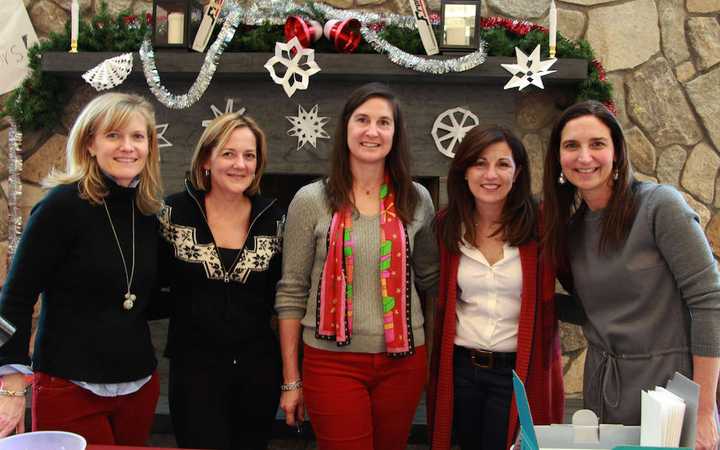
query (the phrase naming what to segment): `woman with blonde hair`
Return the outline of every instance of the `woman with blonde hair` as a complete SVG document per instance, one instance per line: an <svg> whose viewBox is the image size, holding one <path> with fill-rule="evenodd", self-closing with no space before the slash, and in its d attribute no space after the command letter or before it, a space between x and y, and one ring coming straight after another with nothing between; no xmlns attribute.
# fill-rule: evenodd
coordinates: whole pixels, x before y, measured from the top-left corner
<svg viewBox="0 0 720 450"><path fill-rule="evenodd" d="M168 197L160 217L162 235L167 244L161 264L168 277L171 317L166 354L171 359L169 390L170 412L179 447L225 449L266 449L278 404L281 368L278 342L270 326L275 287L280 275L281 238L284 215L274 200L259 195L260 180L267 160L266 136L253 119L237 112L216 117L207 127L196 146L185 190Z"/></svg>
<svg viewBox="0 0 720 450"><path fill-rule="evenodd" d="M28 354L33 307L40 293L43 302L32 359L33 380L32 413L32 430L64 430L80 434L93 444L144 445L149 435L159 392L156 361L148 327L149 303L156 289L157 243L157 220L155 215L161 204L158 150L153 107L144 99L134 95L111 93L96 98L84 108L70 131L66 151L67 166L65 172L51 174L45 183L52 188L34 208L26 225L0 296L0 315L15 325L18 331L0 350L0 371L3 375L0 393L0 435L24 431L25 379L30 361Z"/></svg>

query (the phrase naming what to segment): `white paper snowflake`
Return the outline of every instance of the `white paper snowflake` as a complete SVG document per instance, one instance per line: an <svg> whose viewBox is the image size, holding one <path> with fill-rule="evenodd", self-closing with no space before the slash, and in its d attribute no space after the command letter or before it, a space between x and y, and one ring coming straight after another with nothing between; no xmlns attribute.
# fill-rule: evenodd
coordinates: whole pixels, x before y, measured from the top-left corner
<svg viewBox="0 0 720 450"><path fill-rule="evenodd" d="M133 64L133 53L125 53L125 54L105 60L101 63L83 74L82 77L85 81L99 91L113 88L123 83L132 70Z"/></svg>
<svg viewBox="0 0 720 450"><path fill-rule="evenodd" d="M454 148L461 141L469 130L478 125L479 121L477 116L470 111L461 107L458 107L448 110L438 115L434 123L431 134L434 140L437 150L443 154L451 158L455 157Z"/></svg>
<svg viewBox="0 0 720 450"><path fill-rule="evenodd" d="M286 43L276 42L275 49L275 55L268 60L264 66L268 71L274 82L282 86L287 96L291 97L297 89L306 90L309 84L309 77L320 71L320 68L314 60L314 50L303 48L296 37ZM283 74L279 75L275 68L277 64L284 66L285 70Z"/></svg>
<svg viewBox="0 0 720 450"><path fill-rule="evenodd" d="M545 89L541 77L557 71L553 70L548 70L558 59L552 59L541 61L540 56L540 44L533 51L529 57L516 47L517 64L501 64L501 66L513 75L512 77L504 87L505 90L518 87L520 91L531 84L536 86L541 89Z"/></svg>
<svg viewBox="0 0 720 450"><path fill-rule="evenodd" d="M237 112L241 114L241 115L245 113L246 109L245 107L242 107L236 111L234 111L234 99L226 99L225 111L223 111L218 108L213 104L211 104L211 112L214 114L212 119L207 119L202 121L202 127L206 128L214 118L220 117L218 116L228 113Z"/></svg>
<svg viewBox="0 0 720 450"><path fill-rule="evenodd" d="M172 147L173 145L164 135L168 128L169 122L164 124L160 124L156 125L156 129L158 142L158 148Z"/></svg>
<svg viewBox="0 0 720 450"><path fill-rule="evenodd" d="M328 122L328 117L318 117L318 105L315 105L308 113L302 106L298 105L298 116L286 116L293 126L286 134L299 138L296 150L300 150L306 143L310 143L316 149L317 138L329 139L330 137L323 127Z"/></svg>

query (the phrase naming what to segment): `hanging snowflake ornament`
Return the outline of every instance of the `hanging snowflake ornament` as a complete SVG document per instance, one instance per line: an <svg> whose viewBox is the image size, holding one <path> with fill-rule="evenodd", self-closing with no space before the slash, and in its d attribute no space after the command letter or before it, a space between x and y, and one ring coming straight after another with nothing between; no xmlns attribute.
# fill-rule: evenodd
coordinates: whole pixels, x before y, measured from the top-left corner
<svg viewBox="0 0 720 450"><path fill-rule="evenodd" d="M211 112L214 114L212 119L207 119L202 121L202 127L206 128L210 124L214 118L216 118L224 114L229 113L236 112L242 115L245 113L246 109L245 107L242 107L236 111L234 111L234 99L226 99L225 111L223 111L218 108L213 104L211 104Z"/></svg>
<svg viewBox="0 0 720 450"><path fill-rule="evenodd" d="M517 60L517 64L501 64L502 67L513 75L512 77L504 87L505 90L518 87L520 91L531 84L536 86L541 89L545 89L541 77L557 71L553 70L548 70L558 59L552 59L541 61L540 56L540 44L532 52L529 57L522 52L519 48L515 47Z"/></svg>
<svg viewBox="0 0 720 450"><path fill-rule="evenodd" d="M160 124L156 125L156 130L158 142L158 148L172 147L173 145L164 135L168 128L169 122L164 124Z"/></svg>
<svg viewBox="0 0 720 450"><path fill-rule="evenodd" d="M287 96L291 97L297 89L306 90L309 84L309 77L317 73L321 70L314 59L314 50L303 48L296 37L293 37L288 43L276 42L275 49L275 55L268 60L264 66L268 71L274 82L282 86ZM284 73L279 74L276 68L277 64L285 67Z"/></svg>
<svg viewBox="0 0 720 450"><path fill-rule="evenodd" d="M448 157L453 158L455 157L454 149L462 140L470 129L478 125L479 121L477 116L470 111L461 107L457 107L448 110L438 115L434 123L431 134L435 143L437 150Z"/></svg>
<svg viewBox="0 0 720 450"><path fill-rule="evenodd" d="M125 54L105 60L101 63L83 74L82 77L86 82L99 91L113 88L123 83L132 70L133 64L133 53L125 53Z"/></svg>
<svg viewBox="0 0 720 450"><path fill-rule="evenodd" d="M287 120L294 126L286 132L287 134L298 138L298 142L296 150L300 150L306 143L310 143L315 148L317 148L317 138L329 139L330 137L323 127L328 122L328 117L318 117L318 105L315 105L308 113L302 106L298 105L298 116L286 116Z"/></svg>

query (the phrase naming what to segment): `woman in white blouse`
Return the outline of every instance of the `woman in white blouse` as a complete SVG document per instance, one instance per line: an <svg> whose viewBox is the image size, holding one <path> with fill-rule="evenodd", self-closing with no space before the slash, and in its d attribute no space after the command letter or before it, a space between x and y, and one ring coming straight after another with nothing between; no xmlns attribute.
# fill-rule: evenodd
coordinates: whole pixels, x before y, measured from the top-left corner
<svg viewBox="0 0 720 450"><path fill-rule="evenodd" d="M518 431L517 412L512 402L512 369L516 371L525 384L536 424L562 421L563 407L562 377L557 324L554 306L554 270L539 260L537 208L531 197L529 160L522 144L509 130L500 127L476 128L469 132L459 146L448 175L448 207L438 215L438 232L441 255L440 293L435 321L435 342L431 365L431 382L428 396L430 429L433 450L450 449L452 429L462 450L508 448Z"/></svg>

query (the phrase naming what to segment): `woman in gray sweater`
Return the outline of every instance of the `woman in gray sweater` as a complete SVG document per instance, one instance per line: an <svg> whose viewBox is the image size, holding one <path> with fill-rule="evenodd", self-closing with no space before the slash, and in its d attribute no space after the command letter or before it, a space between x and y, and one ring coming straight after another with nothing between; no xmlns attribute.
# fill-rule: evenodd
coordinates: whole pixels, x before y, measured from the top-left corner
<svg viewBox="0 0 720 450"><path fill-rule="evenodd" d="M544 226L547 253L557 264L570 269L564 283L579 301L587 317L582 327L589 344L585 365L583 394L585 406L593 409L604 423L639 424L641 391L665 384L676 370L691 377L701 386L696 449L715 449L718 442L715 401L720 357L720 279L712 253L696 214L673 187L636 181L632 174L622 130L615 117L601 103L589 101L573 105L561 115L552 132L545 163L544 184Z"/></svg>
<svg viewBox="0 0 720 450"><path fill-rule="evenodd" d="M283 248L283 272L276 296L283 362L282 408L290 425L299 424L307 407L320 450L394 450L405 448L411 423L426 379L426 358L423 314L418 293L434 286L438 275L437 251L431 227L434 210L428 191L412 181L409 172L409 153L402 114L392 92L383 84L371 83L356 89L346 103L336 133L329 177L304 187L297 193L289 208ZM300 337L304 341L302 378L298 362Z"/></svg>

